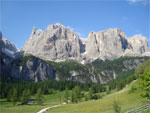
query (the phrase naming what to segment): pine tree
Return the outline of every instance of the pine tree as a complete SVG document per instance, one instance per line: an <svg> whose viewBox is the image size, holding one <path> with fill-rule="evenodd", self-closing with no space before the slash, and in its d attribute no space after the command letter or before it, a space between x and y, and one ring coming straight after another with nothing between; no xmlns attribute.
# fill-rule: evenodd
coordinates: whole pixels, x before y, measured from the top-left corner
<svg viewBox="0 0 150 113"><path fill-rule="evenodd" d="M139 87L141 91L142 96L146 98L148 99L146 100L150 100L150 67L146 67L143 73L144 74L140 74L139 77L138 81Z"/></svg>
<svg viewBox="0 0 150 113"><path fill-rule="evenodd" d="M12 101L15 106L18 99L18 94L16 88L13 89Z"/></svg>
<svg viewBox="0 0 150 113"><path fill-rule="evenodd" d="M81 91L79 86L75 86L77 87L73 88L72 93L71 100L72 102L76 102L76 103L80 101L81 95Z"/></svg>
<svg viewBox="0 0 150 113"><path fill-rule="evenodd" d="M64 100L67 104L69 99L69 94L68 89L66 89L64 95Z"/></svg>
<svg viewBox="0 0 150 113"><path fill-rule="evenodd" d="M12 90L9 90L8 93L7 97L7 101L10 102L12 97Z"/></svg>
<svg viewBox="0 0 150 113"><path fill-rule="evenodd" d="M43 98L41 88L39 88L36 95L37 103L37 104L41 105L43 102Z"/></svg>
<svg viewBox="0 0 150 113"><path fill-rule="evenodd" d="M89 90L89 94L88 99L92 99L94 92L93 94L93 89L91 87Z"/></svg>
<svg viewBox="0 0 150 113"><path fill-rule="evenodd" d="M21 98L23 104L27 104L29 99L30 99L31 93L29 89L27 90L26 88L23 92L22 96L22 100Z"/></svg>

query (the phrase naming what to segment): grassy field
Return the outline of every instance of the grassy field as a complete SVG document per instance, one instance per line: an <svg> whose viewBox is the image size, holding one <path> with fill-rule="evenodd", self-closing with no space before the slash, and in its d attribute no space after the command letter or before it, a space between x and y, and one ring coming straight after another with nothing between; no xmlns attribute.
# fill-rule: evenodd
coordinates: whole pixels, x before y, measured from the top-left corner
<svg viewBox="0 0 150 113"><path fill-rule="evenodd" d="M101 99L97 100L93 100L81 102L77 104L68 104L60 106L56 108L49 109L46 113L113 113L113 109L112 105L114 100L119 102L119 103L121 107L121 111L122 113L126 111L140 106L145 104L145 103L144 99L140 97L140 95L139 91L137 91L133 93L128 94L129 88L130 90L133 85L136 85L136 82L132 82L131 84L122 90L118 92L112 91L114 92L110 94L105 96ZM4 100L0 100L0 113L35 113L43 108L44 108L58 104L60 104L58 97L58 94L50 94L52 95L48 95L44 96L45 100L44 104L42 106L36 105L23 105L17 106L19 105L14 106L13 103L9 102L7 102L3 99ZM144 113L148 113L149 111L147 112L142 112ZM62 94L63 96L63 91ZM71 91L70 92L71 94Z"/></svg>
<svg viewBox="0 0 150 113"><path fill-rule="evenodd" d="M49 95L46 95L44 96L45 100L44 104L40 106L41 105L23 105L17 106L19 105L14 106L12 102L6 102L5 99L1 100L0 101L0 113L35 113L43 108L58 104L60 103L58 98L57 95L58 94L53 94Z"/></svg>
<svg viewBox="0 0 150 113"><path fill-rule="evenodd" d="M45 113L114 113L112 105L114 100L119 102L119 103L121 107L121 113L125 113L124 112L129 110L140 106L145 104L145 100L144 99L140 97L140 93L138 91L129 94L128 92L131 87L132 86L137 84L134 82L131 83L131 84L122 90L118 92L116 92L106 96L101 99L93 101L93 100L85 102L77 103L79 104L69 104L60 106L60 107L50 109Z"/></svg>

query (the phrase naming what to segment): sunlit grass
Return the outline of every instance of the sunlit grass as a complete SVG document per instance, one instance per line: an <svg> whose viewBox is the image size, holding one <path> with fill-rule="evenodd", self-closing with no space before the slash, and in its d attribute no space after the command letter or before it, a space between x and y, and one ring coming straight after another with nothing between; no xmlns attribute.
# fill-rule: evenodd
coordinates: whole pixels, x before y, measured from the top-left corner
<svg viewBox="0 0 150 113"><path fill-rule="evenodd" d="M137 107L141 106L145 104L145 100L142 98L141 98L139 90L133 93L128 93L128 90L132 87L130 86L136 85L136 82L132 82L131 84L122 90L118 92L117 93L114 89L111 94L105 96L101 99L97 100L84 101L77 104L68 104L60 106L55 108L50 109L45 113L113 113L113 109L112 105L114 100L119 102L119 104L121 107L121 112L124 113L124 112ZM0 113L35 113L43 108L44 108L58 104L60 104L60 101L58 97L58 93L55 94L47 95L44 96L45 100L44 104L42 106L38 105L23 105L17 106L19 105L14 106L12 102L6 102L5 99L1 100L0 105ZM63 95L63 91L62 93L62 97ZM148 112L144 112L142 113L146 113ZM68 92L71 93L71 91Z"/></svg>
<svg viewBox="0 0 150 113"><path fill-rule="evenodd" d="M134 92L129 94L128 91L131 87L132 85L136 85L136 83L134 82L122 90L118 92L115 92L111 94L106 96L101 99L95 101L91 100L92 101L83 102L76 104L69 104L58 107L56 108L50 109L45 113L113 113L113 109L112 105L114 100L118 101L120 106L121 106L121 112L124 113L124 112L129 110L140 106L144 104L145 104L145 102L143 98L141 98L139 91Z"/></svg>

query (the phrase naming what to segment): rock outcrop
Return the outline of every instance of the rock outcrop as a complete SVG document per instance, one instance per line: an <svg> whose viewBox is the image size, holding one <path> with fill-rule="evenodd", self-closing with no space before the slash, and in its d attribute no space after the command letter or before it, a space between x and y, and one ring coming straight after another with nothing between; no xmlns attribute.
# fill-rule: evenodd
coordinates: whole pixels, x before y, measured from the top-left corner
<svg viewBox="0 0 150 113"><path fill-rule="evenodd" d="M90 32L90 33L87 40L88 40L86 46L86 56L90 59L98 59L96 58L105 59L115 59L120 57L128 47L128 43L125 35L120 29L114 28L116 29L109 29L105 31L97 32Z"/></svg>
<svg viewBox="0 0 150 113"><path fill-rule="evenodd" d="M31 58L28 56L22 57L18 51L14 44L6 39L2 38L2 34L0 32L0 77L8 77L10 80L10 76L16 78L20 78L24 80L31 81L36 81L34 82L42 81L48 78L55 79L55 71L44 61L40 59L35 57L31 57ZM18 53L20 57L17 57ZM26 60L23 60L24 59Z"/></svg>
<svg viewBox="0 0 150 113"><path fill-rule="evenodd" d="M35 30L37 29L33 28L31 35L29 39L26 43L22 49L24 52L25 50L25 54L31 54L47 60L52 60L59 61L64 60L70 58L80 59L80 52L82 51L81 48L80 44L81 42L78 35L71 30L58 23L54 24L56 25L49 25L46 31L39 30Z"/></svg>
<svg viewBox="0 0 150 113"><path fill-rule="evenodd" d="M12 63L11 66L12 70L11 68L11 76L16 78L20 78L26 81L36 81L34 82L42 81L49 78L54 79L55 79L56 75L55 76L55 72L47 63L40 59L35 57L30 57L32 58L28 58L25 62L22 63L17 61Z"/></svg>
<svg viewBox="0 0 150 113"><path fill-rule="evenodd" d="M103 59L101 60L110 59L114 59L118 58L122 56L139 56L150 55L146 52L150 52L150 48L148 48L147 40L145 37L135 36L128 38L126 37L125 33L121 31L121 29L116 28L112 28L104 31L96 32L90 32L88 38L86 39L80 39L78 35L70 29L58 23L57 23L53 25L49 25L47 29L44 31L40 30L36 30L34 26L30 37L28 41L27 41L22 49L25 53L26 54L31 54L35 56L37 56L45 60L60 61L62 61L68 59L74 59L82 63L84 63L87 61L92 61L96 59Z"/></svg>
<svg viewBox="0 0 150 113"><path fill-rule="evenodd" d="M129 48L127 49L126 50L124 53L125 56L140 56L145 54L147 57L146 53L147 55L150 51L150 47L149 49L147 42L147 38L143 36L134 36L132 37L131 37L127 39Z"/></svg>
<svg viewBox="0 0 150 113"><path fill-rule="evenodd" d="M1 53L2 52L9 56L10 57L14 58L17 51L17 49L14 44L14 43L11 42L5 38L2 38L0 42L1 49Z"/></svg>

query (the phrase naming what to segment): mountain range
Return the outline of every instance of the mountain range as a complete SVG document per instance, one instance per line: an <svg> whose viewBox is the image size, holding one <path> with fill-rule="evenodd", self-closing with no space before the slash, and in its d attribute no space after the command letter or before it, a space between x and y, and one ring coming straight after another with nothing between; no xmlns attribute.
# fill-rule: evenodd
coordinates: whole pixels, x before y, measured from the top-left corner
<svg viewBox="0 0 150 113"><path fill-rule="evenodd" d="M83 63L89 61L97 59L103 59L101 60L110 59L114 59L118 58L122 56L140 56L149 54L150 56L150 49L148 46L147 42L147 38L143 36L135 36L128 38L122 30L117 28L112 28L104 31L96 32L90 32L88 36L88 38L80 38L77 33L76 33L70 29L59 23L57 23L53 25L49 25L47 29L45 31L41 30L36 30L36 28L34 27L28 41L25 44L21 49L22 50L27 54L31 54L39 57L46 60L59 61L63 61L67 59L74 59Z"/></svg>
<svg viewBox="0 0 150 113"><path fill-rule="evenodd" d="M98 32L90 32L87 38L80 38L77 33L70 29L59 23L55 23L57 24L49 25L46 30L42 30L38 29L37 31L34 26L30 36L23 47L18 50L13 43L2 37L2 32L0 35L0 50L1 50L0 54L1 58L0 73L4 76L8 75L12 77L19 78L29 81L33 81L37 82L49 78L57 80L72 80L82 82L96 82L105 83L113 79L116 79L117 76L121 76L124 73L132 72L138 65L150 57L150 48L148 47L147 38L143 36L139 36L127 37L124 32L120 29L116 28L110 28L110 29Z"/></svg>

